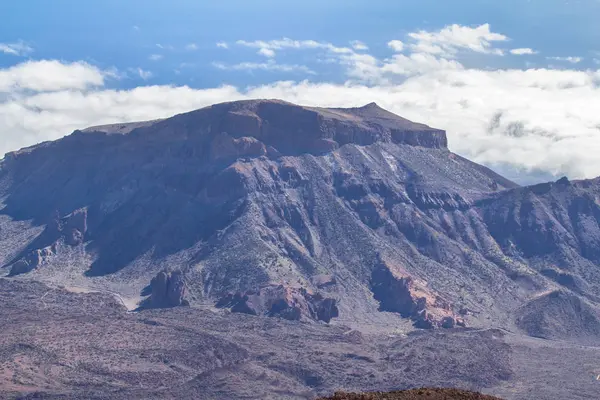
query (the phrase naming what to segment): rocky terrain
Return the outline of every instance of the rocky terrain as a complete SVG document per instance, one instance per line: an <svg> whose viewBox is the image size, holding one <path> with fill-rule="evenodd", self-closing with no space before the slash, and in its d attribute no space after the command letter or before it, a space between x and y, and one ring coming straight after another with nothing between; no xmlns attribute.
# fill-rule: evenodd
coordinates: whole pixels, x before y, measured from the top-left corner
<svg viewBox="0 0 600 400"><path fill-rule="evenodd" d="M24 298L4 296L15 329L36 321L54 321L56 329L73 312L87 315L91 325L71 320L72 335L60 347L76 346L102 320L100 340L107 341L105 328L112 327L118 337L95 348L98 356L119 343L126 330L132 343L168 350L179 335L211 335L207 346L190 344L174 357L179 381L167 373L163 381L155 373L156 365L143 360L122 374L131 377L114 384L112 396L163 396L206 391L216 398L254 396L259 385L264 396L308 398L340 389L362 391L391 390L422 386L454 386L489 390L506 398L525 398L535 389L542 396L570 395L571 381L582 385L583 390L599 390L594 375L600 366L570 364L570 373L558 380L552 367L575 360L572 354L596 354L600 336L600 179L577 181L562 180L528 187L520 186L449 151L445 132L406 120L373 104L351 109L328 109L298 106L273 99L220 104L163 120L88 128L63 138L7 154L0 164L0 275L8 291L22 291ZM111 359L82 377L72 377L55 354L35 376L51 383L12 383L11 390L75 396L82 378L104 385L121 375ZM39 357L56 338L36 332L14 332ZM42 305L53 294L60 312L44 308L27 311L15 301L43 298ZM320 348L349 333L347 358ZM85 304L66 305L74 292L88 292ZM14 376L16 351L7 349L8 376ZM149 388L133 388L141 378L136 368L148 371ZM286 367L262 358L266 352L281 359L294 355ZM545 366L527 364L535 350L545 355ZM204 367L185 360L191 354L207 360ZM549 385L543 388L528 379L528 373ZM158 324L138 322L151 316L162 319ZM355 340L366 341L363 355L349 350L362 348ZM270 328L278 338L263 338ZM543 370L553 376L552 381L539 375ZM264 384L262 374L277 383Z"/></svg>
<svg viewBox="0 0 600 400"><path fill-rule="evenodd" d="M321 400L416 400L420 399L439 400L500 400L499 398L462 390L454 389L439 389L421 388L404 391L400 391L384 393L384 392L360 394L338 392L333 396Z"/></svg>
<svg viewBox="0 0 600 400"><path fill-rule="evenodd" d="M339 391L358 392L390 391L418 387L456 387L494 394L504 399L591 399L597 396L600 349L559 341L530 338L498 329L461 329L419 330L405 334L399 326L393 331L382 332L358 331L346 325L290 321L283 319L232 313L226 310L185 307L150 309L132 313L111 295L100 293L77 293L69 288L48 287L35 281L0 278L0 398L17 399L312 399Z"/></svg>

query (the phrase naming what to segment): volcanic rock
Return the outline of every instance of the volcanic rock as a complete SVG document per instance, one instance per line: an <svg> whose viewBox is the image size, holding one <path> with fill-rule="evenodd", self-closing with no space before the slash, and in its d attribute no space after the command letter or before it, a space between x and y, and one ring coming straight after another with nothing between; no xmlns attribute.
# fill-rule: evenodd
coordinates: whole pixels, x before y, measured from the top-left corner
<svg viewBox="0 0 600 400"><path fill-rule="evenodd" d="M312 277L311 280L314 286L318 288L324 288L333 286L337 284L337 281L334 275L322 274L321 275L317 275Z"/></svg>
<svg viewBox="0 0 600 400"><path fill-rule="evenodd" d="M65 238L66 243L72 246L76 246L82 243L87 232L87 209L83 208L73 212L65 217L60 221L59 230Z"/></svg>
<svg viewBox="0 0 600 400"><path fill-rule="evenodd" d="M379 310L398 313L404 317L412 319L416 328L423 329L431 329L435 327L448 328L454 328L457 323L448 303L437 296L432 300L433 294L422 287L418 287L410 276L397 278L384 262L380 262L373 270L371 280L371 289L374 294L374 298L380 303ZM464 320L460 320L461 325L464 326Z"/></svg>
<svg viewBox="0 0 600 400"><path fill-rule="evenodd" d="M255 315L266 315L272 317L278 317L290 320L298 320L306 318L318 321L330 322L332 318L338 317L339 311L336 304L336 300L332 298L326 298L319 294L312 294L305 290L278 285L279 286L272 286L264 287L256 291L249 291L242 293L227 294L218 301L216 306L220 308L228 308L233 312L237 312Z"/></svg>
<svg viewBox="0 0 600 400"><path fill-rule="evenodd" d="M11 265L10 274L12 276L23 274L33 271L45 262L47 262L51 257L55 255L56 251L56 246L50 246L42 249L33 250L28 254L24 257Z"/></svg>
<svg viewBox="0 0 600 400"><path fill-rule="evenodd" d="M163 307L173 307L185 305L189 305L189 302L185 299L186 289L185 277L181 271L175 271L171 272L161 271L151 280L151 292L150 303L152 307L160 308Z"/></svg>

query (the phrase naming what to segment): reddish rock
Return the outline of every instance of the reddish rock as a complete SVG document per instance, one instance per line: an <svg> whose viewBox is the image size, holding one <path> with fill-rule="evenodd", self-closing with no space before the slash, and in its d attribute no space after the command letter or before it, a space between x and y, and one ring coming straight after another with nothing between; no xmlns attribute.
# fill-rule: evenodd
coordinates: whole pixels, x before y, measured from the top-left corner
<svg viewBox="0 0 600 400"><path fill-rule="evenodd" d="M396 312L406 318L411 318L415 327L420 329L447 328L453 328L458 325L449 303L439 296L426 289L416 287L414 281L410 276L396 277L384 262L380 262L373 270L371 278L371 288L375 298L380 304L380 311ZM465 326L464 320L461 319L461 326Z"/></svg>

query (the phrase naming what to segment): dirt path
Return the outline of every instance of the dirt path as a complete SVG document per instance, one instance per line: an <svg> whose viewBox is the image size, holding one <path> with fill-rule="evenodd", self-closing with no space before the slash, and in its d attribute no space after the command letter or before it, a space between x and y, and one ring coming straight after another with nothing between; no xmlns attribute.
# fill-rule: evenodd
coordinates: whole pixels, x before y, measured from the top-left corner
<svg viewBox="0 0 600 400"><path fill-rule="evenodd" d="M117 292L105 289L94 288L88 287L72 286L68 286L63 288L69 292L76 293L102 293L111 295L115 298L130 312L134 311L138 306L138 300L134 299L127 299L122 296Z"/></svg>

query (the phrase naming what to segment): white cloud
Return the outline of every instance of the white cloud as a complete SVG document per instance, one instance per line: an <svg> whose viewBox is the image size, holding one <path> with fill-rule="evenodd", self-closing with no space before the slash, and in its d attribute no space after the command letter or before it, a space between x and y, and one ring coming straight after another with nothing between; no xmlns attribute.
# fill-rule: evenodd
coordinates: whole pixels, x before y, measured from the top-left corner
<svg viewBox="0 0 600 400"><path fill-rule="evenodd" d="M361 41L357 40L355 40L350 42L353 49L357 51L365 51L369 49L369 48L366 44Z"/></svg>
<svg viewBox="0 0 600 400"><path fill-rule="evenodd" d="M381 68L381 72L408 76L410 75L423 74L433 71L442 70L450 70L461 69L464 67L458 61L441 58L437 58L431 54L421 53L413 53L408 56L401 54L397 54L384 62Z"/></svg>
<svg viewBox="0 0 600 400"><path fill-rule="evenodd" d="M85 90L91 87L103 85L105 76L113 75L110 71L102 71L98 68L84 62L78 62L67 64L56 61L44 61L30 61L5 69L0 69L0 93L15 93L25 91L38 91L77 90Z"/></svg>
<svg viewBox="0 0 600 400"><path fill-rule="evenodd" d="M547 59L551 60L567 62L573 64L577 64L584 60L582 59L584 58L578 57L568 56L570 57L547 57Z"/></svg>
<svg viewBox="0 0 600 400"><path fill-rule="evenodd" d="M171 45L165 45L158 43L157 42L156 47L162 50L174 50L174 47Z"/></svg>
<svg viewBox="0 0 600 400"><path fill-rule="evenodd" d="M14 43L0 43L0 53L3 53L11 55L19 56L23 56L33 52L33 48L28 45L22 41Z"/></svg>
<svg viewBox="0 0 600 400"><path fill-rule="evenodd" d="M216 46L220 48L227 49L229 48L229 45L225 42L220 42L216 43Z"/></svg>
<svg viewBox="0 0 600 400"><path fill-rule="evenodd" d="M213 63L213 66L221 70L244 71L249 71L249 72L258 70L282 72L302 72L308 74L314 74L316 73L305 66L301 65L277 64L274 60L270 60L264 63L246 62L231 65L217 62Z"/></svg>
<svg viewBox="0 0 600 400"><path fill-rule="evenodd" d="M383 79L381 71L382 62L373 56L368 54L358 54L354 53L354 54L342 56L339 61L346 66L347 70L346 72L349 77L356 80L364 82L378 83Z"/></svg>
<svg viewBox="0 0 600 400"><path fill-rule="evenodd" d="M410 33L408 36L415 42L409 46L414 52L441 55L448 57L454 56L459 50L468 50L480 53L502 55L503 51L499 49L493 48L493 42L501 42L509 40L507 36L497 33L491 32L489 24L484 24L474 28L455 24L446 27L436 32L421 31Z"/></svg>
<svg viewBox="0 0 600 400"><path fill-rule="evenodd" d="M430 72L440 70L452 70L464 68L462 64L454 60L450 60L436 57L430 54L422 53L413 53L407 56L403 54L396 54L391 58L380 60L373 56L368 54L360 54L344 55L340 58L340 62L347 67L347 76L356 83L363 83L379 85L389 85L404 81L408 76L421 75Z"/></svg>
<svg viewBox="0 0 600 400"><path fill-rule="evenodd" d="M195 43L190 43L185 46L185 48L186 50L191 51L195 51L199 49L198 45Z"/></svg>
<svg viewBox="0 0 600 400"><path fill-rule="evenodd" d="M140 77L141 79L146 80L151 79L149 78L153 77L153 73L152 72L138 67L138 68L133 69L129 70L134 73Z"/></svg>
<svg viewBox="0 0 600 400"><path fill-rule="evenodd" d="M149 56L149 60L154 61L158 61L162 59L163 59L163 55L159 54L153 54Z"/></svg>
<svg viewBox="0 0 600 400"><path fill-rule="evenodd" d="M267 48L261 48L257 53L266 57L271 58L275 57L275 51L271 49Z"/></svg>
<svg viewBox="0 0 600 400"><path fill-rule="evenodd" d="M345 47L338 47L326 42L320 42L313 40L294 40L287 38L282 39L266 41L261 40L253 41L240 40L236 41L237 45L246 47L259 49L257 54L265 55L269 54L268 57L274 57L277 50L288 49L323 49L336 54L349 54L354 53L352 49Z"/></svg>
<svg viewBox="0 0 600 400"><path fill-rule="evenodd" d="M396 52L401 52L403 51L405 46L403 42L399 40L392 40L387 43L388 47L395 51Z"/></svg>
<svg viewBox="0 0 600 400"><path fill-rule="evenodd" d="M511 54L516 55L533 55L539 53L530 48L517 48L515 49L511 49L510 52Z"/></svg>

